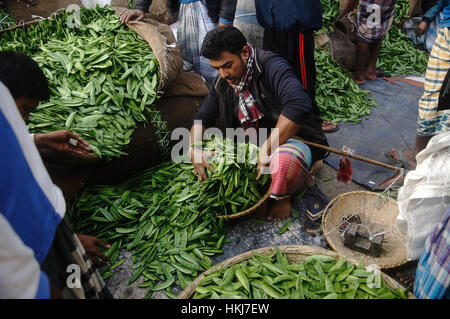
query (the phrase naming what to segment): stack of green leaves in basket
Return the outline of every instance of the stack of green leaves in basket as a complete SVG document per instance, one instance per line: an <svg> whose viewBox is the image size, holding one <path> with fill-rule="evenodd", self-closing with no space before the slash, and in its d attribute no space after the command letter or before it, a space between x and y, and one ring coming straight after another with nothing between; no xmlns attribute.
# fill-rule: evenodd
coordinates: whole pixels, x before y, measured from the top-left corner
<svg viewBox="0 0 450 319"><path fill-rule="evenodd" d="M27 53L40 65L49 81L51 96L48 102L40 104L36 110L31 113L29 126L30 132L48 132L61 129L68 129L76 133L88 141L92 150L100 157L113 158L124 154L137 122L146 122L146 117L151 118L163 150L168 144L168 130L158 111L150 107L157 97L157 90L159 83L159 66L156 58L148 44L138 35L121 24L114 10L107 8L81 9L81 19L78 27L69 28L67 24L73 14L64 11L55 16L25 30L18 29L3 36L0 45L1 50L11 49Z"/></svg>
<svg viewBox="0 0 450 319"><path fill-rule="evenodd" d="M213 266L208 256L222 252L221 247L225 241L224 219L217 220L216 215L232 211L234 206L236 211L241 211L246 207L253 205L264 195L258 190L267 188L268 177L256 181L256 160L242 162L236 161L237 153L243 151L246 159L257 158L258 147L240 143L231 150L232 141L213 138L204 144L204 149L216 151L211 163L216 170L209 175L209 179L201 184L193 173L193 165L189 163L182 163L167 162L147 170L119 185L113 186L97 186L86 189L69 215L70 221L77 232L96 236L113 245L105 254L111 258L110 265L102 270L102 275L105 279L113 275L115 270L124 260L118 260L120 251L124 249L133 252L135 274L130 278L129 285L142 276L144 281L138 285L148 289L147 298L155 291L163 290L169 297L175 297L172 288L177 285L183 288L203 271ZM222 161L221 153L229 153L228 162ZM218 191L223 188L223 194L218 197Z"/></svg>
<svg viewBox="0 0 450 319"><path fill-rule="evenodd" d="M194 299L249 299L279 299L283 298L300 299L406 299L405 290L400 288L394 289L385 284L381 276L381 272L373 273L366 271L362 262L357 266L347 262L345 258L337 260L332 256L318 255L308 256L305 261L297 264L290 264L287 255L281 253L277 247L275 254L265 255L254 252L254 258L218 270L205 276L195 290Z"/></svg>

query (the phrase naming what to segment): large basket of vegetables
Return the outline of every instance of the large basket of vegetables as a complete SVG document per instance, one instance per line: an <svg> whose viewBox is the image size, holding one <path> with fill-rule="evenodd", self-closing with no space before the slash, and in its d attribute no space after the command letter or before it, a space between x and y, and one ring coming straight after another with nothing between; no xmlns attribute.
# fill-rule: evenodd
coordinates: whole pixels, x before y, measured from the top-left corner
<svg viewBox="0 0 450 319"><path fill-rule="evenodd" d="M184 299L202 299L207 298L212 299L229 298L242 299L278 299L282 298L301 299L416 299L414 295L401 287L395 280L378 270L372 272L365 268L362 262L343 258L335 252L318 247L290 245L291 246L267 247L249 251L231 258L206 271L190 284L177 298Z"/></svg>

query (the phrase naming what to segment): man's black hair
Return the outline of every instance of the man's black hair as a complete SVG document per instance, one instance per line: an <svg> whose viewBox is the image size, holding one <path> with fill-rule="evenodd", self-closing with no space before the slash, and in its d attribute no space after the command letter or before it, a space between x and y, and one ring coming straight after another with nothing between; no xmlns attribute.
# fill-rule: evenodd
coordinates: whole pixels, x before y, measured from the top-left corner
<svg viewBox="0 0 450 319"><path fill-rule="evenodd" d="M30 57L23 53L12 51L0 51L0 80L10 91L14 99L22 97L36 99L40 101L44 101L49 99L50 93L47 79L37 63Z"/></svg>
<svg viewBox="0 0 450 319"><path fill-rule="evenodd" d="M220 56L222 52L226 51L233 54L239 55L243 47L247 45L247 41L241 31L236 28L232 26L223 26L212 30L207 33L203 42L201 51L201 55L209 59L217 60Z"/></svg>

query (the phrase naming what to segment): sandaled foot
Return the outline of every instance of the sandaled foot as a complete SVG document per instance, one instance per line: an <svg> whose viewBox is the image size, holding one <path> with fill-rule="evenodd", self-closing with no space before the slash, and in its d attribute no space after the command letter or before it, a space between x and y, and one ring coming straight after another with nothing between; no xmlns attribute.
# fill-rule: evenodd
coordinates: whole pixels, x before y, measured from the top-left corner
<svg viewBox="0 0 450 319"><path fill-rule="evenodd" d="M365 79L368 80L376 80L377 78L377 76L375 72L367 72L365 76Z"/></svg>
<svg viewBox="0 0 450 319"><path fill-rule="evenodd" d="M267 218L267 220L272 221L277 221L282 220L288 218L291 214L291 207L292 209L291 202L290 203L291 197L287 197L279 200L273 200L269 208L269 212Z"/></svg>
<svg viewBox="0 0 450 319"><path fill-rule="evenodd" d="M323 132L328 133L332 133L338 131L339 129L338 125L334 123L327 121L323 121L321 125L322 127Z"/></svg>
<svg viewBox="0 0 450 319"><path fill-rule="evenodd" d="M360 76L352 75L352 79L356 84L360 85L365 84L365 80L364 78Z"/></svg>
<svg viewBox="0 0 450 319"><path fill-rule="evenodd" d="M385 153L385 156L389 159L395 163L403 164L402 165L403 167L409 170L414 170L416 167L416 162L413 155L413 152L408 150L402 151L397 150L392 148L389 152Z"/></svg>

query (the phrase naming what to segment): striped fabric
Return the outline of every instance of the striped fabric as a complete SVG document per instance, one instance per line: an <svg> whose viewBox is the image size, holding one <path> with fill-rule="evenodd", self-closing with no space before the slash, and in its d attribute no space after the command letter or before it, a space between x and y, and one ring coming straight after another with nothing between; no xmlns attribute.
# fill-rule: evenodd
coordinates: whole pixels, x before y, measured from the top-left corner
<svg viewBox="0 0 450 319"><path fill-rule="evenodd" d="M208 83L212 83L218 73L210 64L208 59L200 55L203 41L208 31L213 30L216 26L209 16L205 5L202 1L199 0L187 3L181 3L179 11L179 18L177 24L177 42L183 59L193 65L194 71L202 75Z"/></svg>
<svg viewBox="0 0 450 319"><path fill-rule="evenodd" d="M308 146L300 141L292 138L277 149L271 157L270 164L270 171L272 180L271 187L271 193L270 197L276 199L281 199L294 194L303 186L306 181L311 163L311 152Z"/></svg>
<svg viewBox="0 0 450 319"><path fill-rule="evenodd" d="M357 37L362 41L369 43L375 42L383 38L389 30L393 20L395 5L395 0L360 0L360 7L358 11L357 18L355 21L355 29ZM379 11L372 9L374 8L379 8Z"/></svg>
<svg viewBox="0 0 450 319"><path fill-rule="evenodd" d="M437 299L450 298L450 293L449 289L450 285L450 207L441 221L427 239L423 252L419 261L415 279L414 290L415 295L422 299Z"/></svg>
<svg viewBox="0 0 450 319"><path fill-rule="evenodd" d="M239 103L238 118L245 132L250 126L258 130L258 122L263 116L263 115L258 108L256 102L253 97L250 91L250 87L252 82L253 72L253 65L255 58L255 53L253 48L249 43L247 47L249 51L249 58L247 62L246 69L238 85L232 85L233 88L236 94L239 98Z"/></svg>
<svg viewBox="0 0 450 319"><path fill-rule="evenodd" d="M417 134L421 136L430 136L449 131L450 127L450 110L437 111L440 91L446 75L450 67L450 28L441 28L439 32L429 58L425 79L424 89L424 93L419 102L419 111L417 125Z"/></svg>
<svg viewBox="0 0 450 319"><path fill-rule="evenodd" d="M8 226L15 233L15 237L9 237L8 244L4 248L5 242L0 240L2 254L0 256L0 286L3 294L10 298L21 298L48 297L48 291L39 289L45 284L46 277L38 267L44 260L53 241L55 231L65 214L65 200L59 188L54 185L49 176L38 152L20 115L8 89L0 81L0 175L2 180L0 184L0 215L4 220L0 232L3 236L8 230ZM16 278L11 274L17 270L21 270L24 272ZM20 268L10 268L13 263L21 264ZM28 249L32 254L23 255ZM43 295L39 295L39 291L46 291Z"/></svg>
<svg viewBox="0 0 450 319"><path fill-rule="evenodd" d="M440 29L440 24L444 17L443 12L439 13L441 14L438 14L434 21L431 22L427 29L427 31L425 39L425 43L426 49L430 52L431 52L437 36L437 34Z"/></svg>

